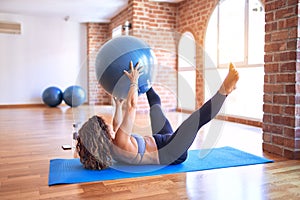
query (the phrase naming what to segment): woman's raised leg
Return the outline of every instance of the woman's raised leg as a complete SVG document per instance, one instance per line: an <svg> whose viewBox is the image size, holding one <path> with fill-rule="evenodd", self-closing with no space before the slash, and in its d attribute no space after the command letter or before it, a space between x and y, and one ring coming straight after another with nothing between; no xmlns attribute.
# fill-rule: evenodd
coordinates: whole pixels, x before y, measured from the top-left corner
<svg viewBox="0 0 300 200"><path fill-rule="evenodd" d="M218 92L200 108L189 116L178 128L170 138L163 148L159 149L160 160L162 164L171 164L183 155L186 155L186 152L192 144L200 128L208 122L215 117L220 110L225 100L227 95L233 91L239 78L239 74L235 68L232 64L230 64L229 71ZM182 157L181 160L185 160Z"/></svg>

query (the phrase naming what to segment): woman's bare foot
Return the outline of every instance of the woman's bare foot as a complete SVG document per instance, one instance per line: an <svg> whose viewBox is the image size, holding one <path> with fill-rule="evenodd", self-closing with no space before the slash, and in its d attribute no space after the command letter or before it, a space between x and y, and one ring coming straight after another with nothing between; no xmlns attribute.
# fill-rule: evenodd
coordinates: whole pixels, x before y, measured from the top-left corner
<svg viewBox="0 0 300 200"><path fill-rule="evenodd" d="M236 84L239 79L239 74L235 67L231 62L229 66L229 71L219 90L219 94L220 93L223 95L227 95L231 93L236 87Z"/></svg>

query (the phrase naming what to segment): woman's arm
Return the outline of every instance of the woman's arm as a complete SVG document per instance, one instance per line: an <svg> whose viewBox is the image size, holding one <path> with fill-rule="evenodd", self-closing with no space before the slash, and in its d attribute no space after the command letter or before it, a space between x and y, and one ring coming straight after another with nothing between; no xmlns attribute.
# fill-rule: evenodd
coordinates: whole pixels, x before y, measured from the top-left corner
<svg viewBox="0 0 300 200"><path fill-rule="evenodd" d="M113 97L115 104L115 110L113 118L113 131L116 132L119 128L122 122L123 118L122 110L122 106L124 101L123 99L118 99L115 97Z"/></svg>
<svg viewBox="0 0 300 200"><path fill-rule="evenodd" d="M135 152L137 146L132 143L132 139L131 135L136 115L136 109L138 97L138 79L141 73L141 68L139 68L139 64L138 62L134 68L132 62L130 62L130 72L124 71L125 75L129 78L130 82L131 82L127 98L127 104L124 115L123 120L121 123L120 127L117 129L115 138L114 143L119 147L130 152Z"/></svg>

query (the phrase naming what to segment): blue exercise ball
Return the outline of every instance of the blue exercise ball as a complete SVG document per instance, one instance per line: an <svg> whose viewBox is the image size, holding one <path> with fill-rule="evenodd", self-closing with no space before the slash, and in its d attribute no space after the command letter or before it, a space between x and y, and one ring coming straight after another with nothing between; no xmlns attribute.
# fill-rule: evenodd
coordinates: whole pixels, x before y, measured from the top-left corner
<svg viewBox="0 0 300 200"><path fill-rule="evenodd" d="M86 94L84 89L82 87L75 85L73 86L67 87L63 93L63 99L67 105L71 106L72 107L77 107L83 104L86 98Z"/></svg>
<svg viewBox="0 0 300 200"><path fill-rule="evenodd" d="M124 74L124 70L129 70L130 61L132 61L134 66L138 62L141 64L138 66L143 66L143 74L139 78L139 94L147 92L150 88L153 80L154 72L155 68L157 64L157 60L155 55L153 51L147 43L140 39L132 36L121 36L112 39L105 43L100 49L97 55L96 60L96 76L98 81L103 88L109 93L116 97L126 99L129 90L130 84L128 77Z"/></svg>
<svg viewBox="0 0 300 200"><path fill-rule="evenodd" d="M45 89L42 94L42 99L45 104L51 107L55 107L59 105L62 102L63 98L63 94L61 90L58 88L53 86Z"/></svg>

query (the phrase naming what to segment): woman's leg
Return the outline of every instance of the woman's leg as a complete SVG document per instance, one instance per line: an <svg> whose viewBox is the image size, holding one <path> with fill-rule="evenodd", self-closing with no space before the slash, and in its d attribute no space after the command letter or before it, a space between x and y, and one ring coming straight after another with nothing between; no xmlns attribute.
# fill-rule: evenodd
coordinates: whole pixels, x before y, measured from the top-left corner
<svg viewBox="0 0 300 200"><path fill-rule="evenodd" d="M161 106L161 102L160 98L153 88L150 88L146 93L148 101L150 108L150 118L152 130L152 134L164 134L173 133L173 130L169 121L166 117L162 110Z"/></svg>
<svg viewBox="0 0 300 200"><path fill-rule="evenodd" d="M215 117L220 110L225 100L227 95L231 93L235 88L237 82L239 78L239 74L231 62L230 64L229 71L218 92L199 109L189 116L178 128L170 137L164 145L159 150L159 156L161 164L177 164L182 162L186 159L187 155L187 151L193 142L200 128L205 124Z"/></svg>
<svg viewBox="0 0 300 200"><path fill-rule="evenodd" d="M187 151L192 144L200 128L212 119L214 118L221 108L227 96L221 94L218 92L199 109L190 115L178 128L170 137L163 147L159 149L159 156L161 164L178 164L182 162L186 159L187 155Z"/></svg>

